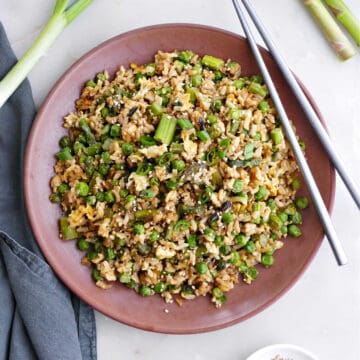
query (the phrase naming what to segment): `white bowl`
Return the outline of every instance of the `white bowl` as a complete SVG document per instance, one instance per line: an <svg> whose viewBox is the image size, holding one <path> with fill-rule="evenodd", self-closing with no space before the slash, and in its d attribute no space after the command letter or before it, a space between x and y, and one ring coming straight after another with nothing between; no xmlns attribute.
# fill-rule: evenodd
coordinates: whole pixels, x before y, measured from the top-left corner
<svg viewBox="0 0 360 360"><path fill-rule="evenodd" d="M277 355L281 356L285 360L319 360L319 358L313 354L301 347L289 344L274 344L276 345L271 345L260 349L248 357L246 360L273 360Z"/></svg>

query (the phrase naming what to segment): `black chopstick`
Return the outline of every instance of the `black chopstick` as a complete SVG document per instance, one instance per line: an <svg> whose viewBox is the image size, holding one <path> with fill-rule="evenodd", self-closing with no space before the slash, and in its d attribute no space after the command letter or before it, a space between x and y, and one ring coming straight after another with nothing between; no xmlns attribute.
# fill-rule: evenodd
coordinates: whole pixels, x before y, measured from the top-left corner
<svg viewBox="0 0 360 360"><path fill-rule="evenodd" d="M237 0L233 0L233 3L243 29L246 35L248 42L265 81L272 99L275 105L287 138L291 146L312 198L324 230L333 252L337 261L338 265L343 265L347 263L347 259L341 243L337 236L329 215L313 176L298 142L294 131L291 125L283 105L263 59L258 48L243 11Z"/></svg>

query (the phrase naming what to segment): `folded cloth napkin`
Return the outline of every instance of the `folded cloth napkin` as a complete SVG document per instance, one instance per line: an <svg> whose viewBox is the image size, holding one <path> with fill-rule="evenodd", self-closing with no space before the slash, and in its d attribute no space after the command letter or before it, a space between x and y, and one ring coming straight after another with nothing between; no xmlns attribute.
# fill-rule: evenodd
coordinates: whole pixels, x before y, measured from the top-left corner
<svg viewBox="0 0 360 360"><path fill-rule="evenodd" d="M0 360L43 359L47 360L58 359L96 359L96 330L93 310L68 291L55 275L44 259L36 243L28 225L23 202L22 181L23 157L25 142L35 114L35 108L29 83L26 79L0 110L0 304ZM4 30L0 22L0 80L17 60L12 51Z"/></svg>

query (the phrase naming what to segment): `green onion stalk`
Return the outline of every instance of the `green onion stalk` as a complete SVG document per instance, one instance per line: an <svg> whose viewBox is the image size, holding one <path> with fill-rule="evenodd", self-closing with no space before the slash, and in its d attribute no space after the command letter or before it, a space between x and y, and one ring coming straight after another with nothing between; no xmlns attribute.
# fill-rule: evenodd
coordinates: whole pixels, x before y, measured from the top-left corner
<svg viewBox="0 0 360 360"><path fill-rule="evenodd" d="M70 6L68 6L69 0L57 0L52 14L49 20L33 44L21 58L0 82L0 109L26 77L43 55L45 55L48 50L56 39L69 24L93 1L91 0L77 0Z"/></svg>
<svg viewBox="0 0 360 360"><path fill-rule="evenodd" d="M344 61L354 56L357 53L351 43L342 31L325 6L321 0L304 0L305 5L322 30L329 42L341 61Z"/></svg>
<svg viewBox="0 0 360 360"><path fill-rule="evenodd" d="M360 46L360 22L342 0L324 0L334 15L337 19L344 27L352 37L358 46Z"/></svg>

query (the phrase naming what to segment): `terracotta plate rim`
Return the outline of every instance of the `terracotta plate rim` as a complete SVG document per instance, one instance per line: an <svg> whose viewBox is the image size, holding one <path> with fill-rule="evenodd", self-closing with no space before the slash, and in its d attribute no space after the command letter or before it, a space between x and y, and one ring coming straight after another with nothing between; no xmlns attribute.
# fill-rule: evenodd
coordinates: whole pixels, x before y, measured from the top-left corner
<svg viewBox="0 0 360 360"><path fill-rule="evenodd" d="M153 25L134 29L111 38L103 42L86 53L77 60L74 64L70 66L56 82L46 97L39 110L34 121L26 144L23 168L23 180L25 207L30 224L36 240L43 254L56 274L67 287L81 299L98 311L111 318L124 324L143 330L161 333L172 334L191 334L202 333L221 329L236 324L254 316L270 306L291 289L309 266L317 253L323 240L324 234L322 230L322 238L315 246L307 261L293 279L276 295L259 307L244 316L216 325L207 325L202 327L189 329L179 329L174 330L156 327L158 325L150 326L144 325L125 320L103 307L97 302L90 297L85 297L80 288L75 286L67 277L62 275L61 269L53 262L51 252L44 242L40 238L35 213L31 211L32 207L30 197L30 179L28 175L30 174L30 159L31 149L36 145L34 140L36 131L39 131L40 120L44 111L58 87L68 75L69 71L76 71L77 67L81 66L82 62L94 53L105 47L110 43L115 42L125 37L136 34L143 34L149 31L159 28L164 28L168 29L177 28L189 28L207 30L218 32L237 39L245 39L244 37L233 32L212 26L188 23L164 23L166 24ZM332 165L330 167L330 187L328 211L331 215L334 203L336 183L335 171ZM297 77L297 80L317 114L324 128L327 129L324 119L311 95L301 81ZM266 51L263 47L259 45L259 47Z"/></svg>

